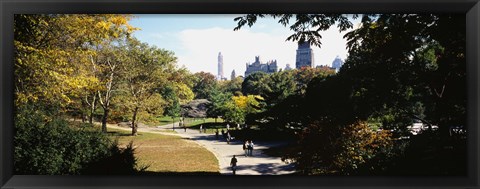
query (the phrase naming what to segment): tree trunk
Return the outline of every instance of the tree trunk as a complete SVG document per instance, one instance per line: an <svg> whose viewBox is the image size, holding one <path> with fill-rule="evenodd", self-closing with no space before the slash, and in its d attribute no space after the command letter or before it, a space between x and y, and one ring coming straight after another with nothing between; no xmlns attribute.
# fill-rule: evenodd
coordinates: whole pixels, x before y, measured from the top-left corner
<svg viewBox="0 0 480 189"><path fill-rule="evenodd" d="M106 123L107 125L107 120L109 112L109 109L108 108L104 108L104 111L102 119L102 131L103 133L107 133L107 128Z"/></svg>
<svg viewBox="0 0 480 189"><path fill-rule="evenodd" d="M89 123L92 124L93 124L93 120L94 114L96 103L96 95L93 95L93 99L91 105L89 120Z"/></svg>
<svg viewBox="0 0 480 189"><path fill-rule="evenodd" d="M174 117L172 115L172 130L175 130L174 125Z"/></svg>
<svg viewBox="0 0 480 189"><path fill-rule="evenodd" d="M82 119L82 123L85 123L86 119L85 118L85 113L82 109L81 117Z"/></svg>
<svg viewBox="0 0 480 189"><path fill-rule="evenodd" d="M136 136L137 134L137 125L136 121L137 117L137 113L139 108L137 107L136 106L133 112L132 125L132 136Z"/></svg>

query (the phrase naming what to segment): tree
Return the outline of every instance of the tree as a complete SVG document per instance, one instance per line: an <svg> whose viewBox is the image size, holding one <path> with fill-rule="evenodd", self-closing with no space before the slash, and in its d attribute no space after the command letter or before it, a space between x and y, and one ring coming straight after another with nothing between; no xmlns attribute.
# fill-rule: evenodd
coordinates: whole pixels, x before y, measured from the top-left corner
<svg viewBox="0 0 480 189"><path fill-rule="evenodd" d="M245 95L263 95L267 87L266 86L266 79L268 79L268 74L267 74L263 72L254 72L246 77L243 82L242 85L242 93Z"/></svg>
<svg viewBox="0 0 480 189"><path fill-rule="evenodd" d="M296 87L296 83L293 76L292 72L276 72L268 76L266 80L261 82L265 82L266 87L265 87L262 95L261 95L265 100L268 106L273 106L278 103L279 103L285 99L289 96L295 93Z"/></svg>
<svg viewBox="0 0 480 189"><path fill-rule="evenodd" d="M174 86L169 85L167 86L166 86L162 92L162 96L164 97L167 102L167 106L165 108L165 115L173 117L172 118L172 124L174 124L174 122L175 118L180 116L181 110L179 99L174 89Z"/></svg>
<svg viewBox="0 0 480 189"><path fill-rule="evenodd" d="M236 123L245 123L246 115L249 114L259 112L260 102L257 101L257 98L263 100L263 98L259 96L251 95L246 96L240 95L242 96L232 96L230 101L227 101L225 105L225 120Z"/></svg>
<svg viewBox="0 0 480 189"><path fill-rule="evenodd" d="M299 94L303 95L306 93L307 87L310 81L315 78L318 77L324 78L335 74L335 70L316 68L307 67L303 67L299 69L292 70L296 83L296 93Z"/></svg>
<svg viewBox="0 0 480 189"><path fill-rule="evenodd" d="M220 117L224 116L226 111L227 111L227 107L226 105L228 101L232 98L232 95L229 93L225 93L218 90L213 90L215 91L212 91L210 98L211 103L208 108L207 113L208 117L212 117L215 118L215 122L217 122L217 118Z"/></svg>
<svg viewBox="0 0 480 189"><path fill-rule="evenodd" d="M220 87L221 90L226 93L234 94L240 92L240 93L242 92L242 88L243 78L241 77L236 77L231 80L224 81L219 83Z"/></svg>
<svg viewBox="0 0 480 189"><path fill-rule="evenodd" d="M465 15L437 14L369 14L361 16L361 25L344 36L347 40L349 56L338 74L330 77L313 79L307 86L304 103L300 109L308 110L302 125L306 128L311 122L320 121L319 128L314 130L299 141L303 145L311 142L325 129L333 129L325 137L339 137L342 130L350 125L368 120L372 122L380 122L380 128L391 129L397 132L405 129L415 118L429 125L438 125L442 134L440 140L449 141L448 132L448 127L452 125L465 125L465 109L466 105L465 84ZM325 14L294 15L288 14L274 14L269 16L279 19L279 23L289 27L295 33L286 39L301 42L306 41L320 47L321 36L318 32L336 26L341 32L353 27L347 15ZM301 154L295 161L301 165L319 157L315 148L304 148ZM260 14L250 14L235 19L238 23L237 30L246 25L252 26L259 18L267 16ZM329 150L342 151L347 150L347 146L330 144L335 147ZM306 166L306 173L312 173L316 168ZM349 167L358 163L349 161ZM358 15L353 15L351 19L359 18ZM456 28L446 32L448 27ZM365 138L359 138L353 141L361 141ZM368 153L367 149L361 153ZM351 172L345 169L340 171ZM314 164L317 160L309 162ZM294 22L290 23L294 17ZM337 160L341 159L340 155Z"/></svg>
<svg viewBox="0 0 480 189"><path fill-rule="evenodd" d="M318 32L324 31L337 24L340 31L344 31L353 27L353 25L349 19L347 15L341 14L248 14L234 19L237 23L237 25L234 29L234 31L238 30L247 25L251 27L255 24L258 18L263 18L269 16L273 17L274 19L278 19L278 23L286 27L295 32L286 39L290 41L298 41L299 43L308 42L313 45L321 47L321 41L322 35ZM355 19L359 16L355 14L351 17ZM295 22L291 24L290 23L294 17L295 18Z"/></svg>
<svg viewBox="0 0 480 189"><path fill-rule="evenodd" d="M210 73L203 72L199 72L194 74L195 80L194 79L193 91L195 94L195 99L208 99L210 96L212 91L218 87L217 80L216 82L215 76Z"/></svg>
<svg viewBox="0 0 480 189"><path fill-rule="evenodd" d="M15 70L16 104L35 103L42 103L46 106L50 106L52 111L62 112L69 111L66 107L73 108L77 110L85 108L81 102L87 94L96 93L104 83L91 69L92 64L91 57L96 57L98 52L95 46L124 37L136 30L127 23L130 18L130 15L63 15L59 14L39 15L20 15L15 15L14 27L15 31Z"/></svg>
<svg viewBox="0 0 480 189"><path fill-rule="evenodd" d="M123 90L127 91L128 97L128 105L132 111L131 126L132 124L132 135L137 135L137 123L138 119L137 114L149 107L150 111L147 113L158 114L152 110L160 110L163 104L158 100L153 101L150 99L156 96L160 91L162 86L166 84L166 79L167 77L165 68L169 68L168 64L174 64L176 60L172 52L151 47L146 43L142 43L133 38L129 38L126 43L122 48L128 52L124 52L128 57L125 61L127 62L123 67L125 75L123 76L124 82Z"/></svg>
<svg viewBox="0 0 480 189"><path fill-rule="evenodd" d="M355 175L364 173L371 174L378 169L380 170L386 166L387 158L391 158L391 153L393 142L392 136L390 132L386 130L378 132L369 127L366 122L358 122L353 124L342 126L320 121L314 121L306 129L301 132L298 148L292 151L286 156L287 160L294 161L297 163L297 169L304 174L309 175Z"/></svg>
<svg viewBox="0 0 480 189"><path fill-rule="evenodd" d="M126 63L126 55L124 54L122 55L123 50L121 47L105 44L98 49L98 53L95 59L92 55L91 62L95 73L97 77L103 85L100 90L95 91L98 96L98 101L103 110L102 123L102 132L107 133L107 126L106 126L111 107L111 102L114 96L114 93L118 90L122 75L124 70L120 67Z"/></svg>
<svg viewBox="0 0 480 189"><path fill-rule="evenodd" d="M464 125L465 94L463 89L465 84L465 47L464 17L459 15L441 14L367 14L361 16L361 27L346 34L349 57L340 72L347 70L353 70L340 75L353 76L350 80L355 81L353 94L360 95L369 99L357 99L358 109L366 115L373 112L387 110L391 108L405 112L404 114L413 117L411 107L420 100L434 107L427 109L435 111L426 113L431 120L425 122L435 122L442 126L443 131L448 130L447 125L457 124ZM234 30L238 30L246 25L253 26L258 18L269 16L279 20L280 25L288 26L294 33L286 39L300 42L307 41L314 45L321 46L321 36L318 32L336 26L341 32L353 27L350 20L359 18L359 14L350 16L337 14L268 14L249 14L235 19L238 25ZM434 58L430 54L430 60L423 59L423 53L432 53L432 48L436 49ZM455 30L449 30L448 34L440 32L453 25L457 26ZM400 99L400 101L393 101L389 99ZM446 97L442 94L451 94ZM453 122L445 120L457 120ZM293 18L294 22L290 23Z"/></svg>
<svg viewBox="0 0 480 189"><path fill-rule="evenodd" d="M73 124L65 120L64 115L77 116L71 113L86 112L87 105L95 109L95 97L98 90L103 90L106 82L94 70L91 59L101 56L101 49L95 47L103 46L107 43L124 37L132 33L135 29L128 24L129 15L53 14L14 14L14 20L15 108L15 166L15 172L19 174L78 174L93 162L112 157L110 150L119 150L116 145L112 145L106 136L91 131L87 128L88 124L82 124L81 130ZM85 100L86 95L89 99ZM89 104L85 102L93 102Z"/></svg>

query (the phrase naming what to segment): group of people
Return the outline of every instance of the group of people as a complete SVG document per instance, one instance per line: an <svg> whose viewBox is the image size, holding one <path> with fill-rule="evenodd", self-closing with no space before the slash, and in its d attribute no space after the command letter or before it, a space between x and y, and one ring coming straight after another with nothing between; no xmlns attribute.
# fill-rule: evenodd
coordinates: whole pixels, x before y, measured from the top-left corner
<svg viewBox="0 0 480 189"><path fill-rule="evenodd" d="M253 156L253 154L254 144L252 140L246 140L243 144L243 149L245 153L245 157L249 156ZM232 156L230 164L233 174L234 175L236 175L237 165L238 160L237 159L235 155Z"/></svg>
<svg viewBox="0 0 480 189"><path fill-rule="evenodd" d="M222 128L221 133L224 139L226 139L228 145L230 142L233 138L230 133L228 129L227 129L226 133ZM218 140L219 136L218 128L215 132L216 140L217 138Z"/></svg>
<svg viewBox="0 0 480 189"><path fill-rule="evenodd" d="M245 153L245 157L249 156L253 156L253 154L254 144L252 140L246 140L243 144L243 149Z"/></svg>
<svg viewBox="0 0 480 189"><path fill-rule="evenodd" d="M205 127L202 126L204 125L200 125L199 132L202 133L202 132L205 133L207 132L207 128Z"/></svg>

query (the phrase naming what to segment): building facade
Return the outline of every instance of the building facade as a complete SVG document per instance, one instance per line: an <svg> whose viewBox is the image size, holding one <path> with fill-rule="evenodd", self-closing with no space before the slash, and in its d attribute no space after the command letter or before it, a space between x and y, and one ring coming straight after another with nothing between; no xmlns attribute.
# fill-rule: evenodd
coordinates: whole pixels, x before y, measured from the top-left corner
<svg viewBox="0 0 480 189"><path fill-rule="evenodd" d="M252 64L246 63L246 67L245 76L246 77L251 74L255 72L259 72L272 73L277 72L278 67L277 66L277 61L275 60L268 61L267 63L261 63L260 61L260 57L258 56L255 57L255 62L251 63Z"/></svg>
<svg viewBox="0 0 480 189"><path fill-rule="evenodd" d="M296 68L299 69L302 67L306 67L305 66L314 68L314 55L313 50L308 42L303 42L305 43L300 43L298 44L298 48L296 52Z"/></svg>

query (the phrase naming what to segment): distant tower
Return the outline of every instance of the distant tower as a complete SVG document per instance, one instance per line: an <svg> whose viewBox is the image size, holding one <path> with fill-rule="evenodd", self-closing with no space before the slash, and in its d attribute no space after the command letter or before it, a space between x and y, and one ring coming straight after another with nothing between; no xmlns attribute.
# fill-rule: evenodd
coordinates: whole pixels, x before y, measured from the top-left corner
<svg viewBox="0 0 480 189"><path fill-rule="evenodd" d="M339 58L341 57L337 56L336 57L332 63L332 68L334 68L337 73L343 65L345 63Z"/></svg>
<svg viewBox="0 0 480 189"><path fill-rule="evenodd" d="M300 43L298 44L298 48L296 52L296 68L298 69L302 67L308 66L313 68L314 66L314 56L313 51L308 42L303 42L305 43Z"/></svg>
<svg viewBox="0 0 480 189"><path fill-rule="evenodd" d="M217 78L218 80L222 80L224 78L223 73L223 57L221 53L222 52L219 52L218 57L218 73Z"/></svg>
<svg viewBox="0 0 480 189"><path fill-rule="evenodd" d="M286 66L284 70L287 71L292 70L292 67L291 69L290 64L286 64Z"/></svg>
<svg viewBox="0 0 480 189"><path fill-rule="evenodd" d="M233 70L231 74L231 80L235 80L236 76L235 70Z"/></svg>

